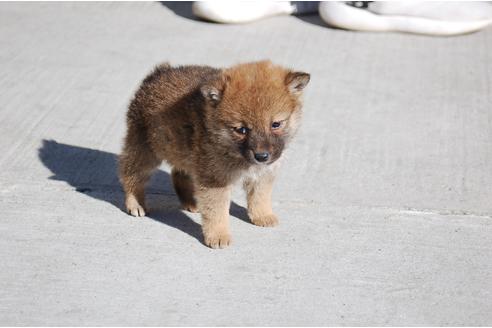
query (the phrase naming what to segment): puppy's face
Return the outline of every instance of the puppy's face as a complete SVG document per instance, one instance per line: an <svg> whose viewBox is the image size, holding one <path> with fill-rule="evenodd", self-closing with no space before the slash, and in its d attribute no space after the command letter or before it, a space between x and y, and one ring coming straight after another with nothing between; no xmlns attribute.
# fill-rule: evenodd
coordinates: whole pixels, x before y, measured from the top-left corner
<svg viewBox="0 0 492 328"><path fill-rule="evenodd" d="M287 143L292 137L297 129L301 114L301 106L300 97L303 89L309 81L309 74L301 72L292 72L283 68L273 65L269 62L254 63L239 65L223 72L222 80L217 87L208 87L202 88L202 92L215 106L209 109L215 112L215 129L219 132L220 138L217 142L228 145L232 156L241 158L249 164L268 165L279 159Z"/></svg>

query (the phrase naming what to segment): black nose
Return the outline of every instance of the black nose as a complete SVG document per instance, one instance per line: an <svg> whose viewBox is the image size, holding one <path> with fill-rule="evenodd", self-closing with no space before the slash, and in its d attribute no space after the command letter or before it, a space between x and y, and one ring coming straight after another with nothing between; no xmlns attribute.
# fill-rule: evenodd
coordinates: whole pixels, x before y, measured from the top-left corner
<svg viewBox="0 0 492 328"><path fill-rule="evenodd" d="M255 159L259 162L263 162L267 161L269 157L269 153L265 152L263 153L255 153L254 155Z"/></svg>

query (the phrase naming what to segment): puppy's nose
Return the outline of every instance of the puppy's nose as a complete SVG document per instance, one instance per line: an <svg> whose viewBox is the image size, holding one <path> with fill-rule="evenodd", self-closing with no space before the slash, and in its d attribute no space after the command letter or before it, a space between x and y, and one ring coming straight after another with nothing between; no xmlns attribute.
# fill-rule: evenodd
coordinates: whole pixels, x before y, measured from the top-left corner
<svg viewBox="0 0 492 328"><path fill-rule="evenodd" d="M263 162L267 161L269 157L269 153L265 152L261 153L255 153L254 155L255 159L259 162Z"/></svg>

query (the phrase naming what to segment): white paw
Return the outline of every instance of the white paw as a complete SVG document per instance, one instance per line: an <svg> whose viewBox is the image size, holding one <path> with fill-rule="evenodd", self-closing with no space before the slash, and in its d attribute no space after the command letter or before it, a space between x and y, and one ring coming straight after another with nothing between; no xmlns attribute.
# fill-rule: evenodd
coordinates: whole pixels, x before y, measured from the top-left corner
<svg viewBox="0 0 492 328"><path fill-rule="evenodd" d="M204 240L205 244L213 249L224 248L228 247L231 243L231 237L229 233L225 231L223 232L215 232L206 234Z"/></svg>
<svg viewBox="0 0 492 328"><path fill-rule="evenodd" d="M132 207L128 207L127 210L130 215L137 217L141 217L145 216L145 211L143 207L139 205Z"/></svg>
<svg viewBox="0 0 492 328"><path fill-rule="evenodd" d="M128 214L129 214L136 217L141 217L145 216L145 211L143 207L138 202L134 197L129 197L126 202L126 206Z"/></svg>
<svg viewBox="0 0 492 328"><path fill-rule="evenodd" d="M277 217L273 214L269 214L271 215L260 216L262 217L251 218L252 223L258 226L267 227L273 227L278 225L279 221Z"/></svg>

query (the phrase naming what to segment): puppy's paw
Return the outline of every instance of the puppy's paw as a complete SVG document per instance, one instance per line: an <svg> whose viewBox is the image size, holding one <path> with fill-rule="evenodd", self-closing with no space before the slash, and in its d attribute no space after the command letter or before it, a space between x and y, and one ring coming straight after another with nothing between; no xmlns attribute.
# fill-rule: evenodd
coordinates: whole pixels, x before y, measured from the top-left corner
<svg viewBox="0 0 492 328"><path fill-rule="evenodd" d="M230 245L232 241L231 238L230 234L227 232L215 232L211 233L205 234L204 239L205 244L210 247L214 249L221 248L225 248Z"/></svg>
<svg viewBox="0 0 492 328"><path fill-rule="evenodd" d="M192 213L198 213L198 209L196 205L197 204L182 204L182 209Z"/></svg>
<svg viewBox="0 0 492 328"><path fill-rule="evenodd" d="M128 214L129 214L136 217L142 217L146 215L145 211L143 207L139 205L133 207L129 207L127 208Z"/></svg>
<svg viewBox="0 0 492 328"><path fill-rule="evenodd" d="M271 214L267 215L258 217L252 217L251 219L252 223L258 226L267 227L272 227L277 226L279 222L277 217L273 214Z"/></svg>
<svg viewBox="0 0 492 328"><path fill-rule="evenodd" d="M141 217L145 216L145 211L143 207L134 199L130 199L126 201L126 206L128 214L129 214L136 217Z"/></svg>

